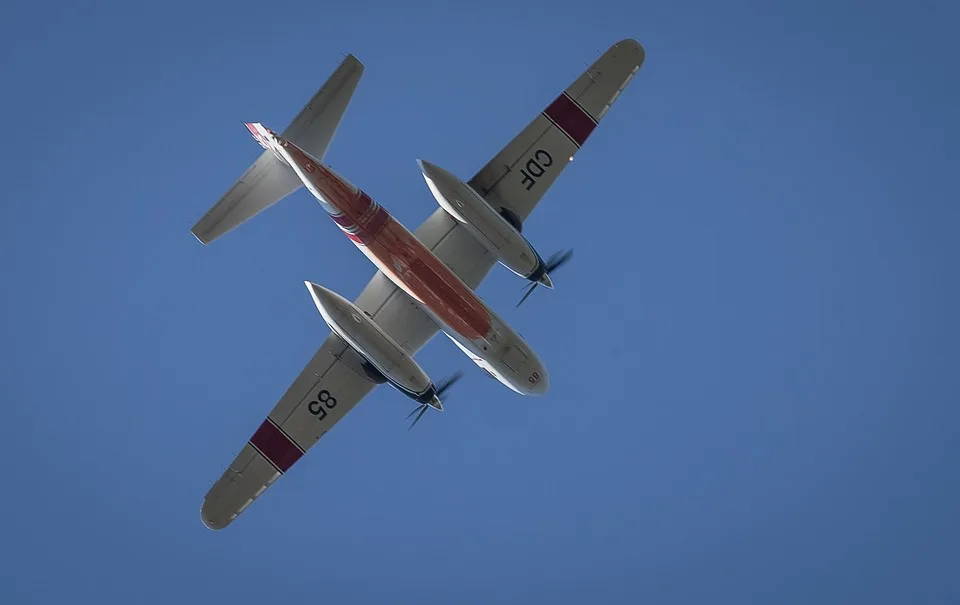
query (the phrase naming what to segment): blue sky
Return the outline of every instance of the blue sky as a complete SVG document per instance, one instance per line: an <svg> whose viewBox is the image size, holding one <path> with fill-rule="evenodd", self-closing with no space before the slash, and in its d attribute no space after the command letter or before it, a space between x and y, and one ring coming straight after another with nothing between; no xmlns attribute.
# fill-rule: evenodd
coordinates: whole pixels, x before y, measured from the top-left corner
<svg viewBox="0 0 960 605"><path fill-rule="evenodd" d="M11 603L283 602L634 603L948 603L960 601L959 561L957 242L957 8L949 3L697 2L500 3L454 6L301 3L12 3L0 25L5 190L0 208L2 445L7 463L0 507L0 602ZM329 332L302 284L309 279L354 298L374 271L304 190L205 249L188 230L260 152L241 123L251 120L281 129L349 51L368 68L326 160L413 229L436 207L414 160L425 158L467 178L611 43L626 36L642 41L648 62L529 221L525 232L545 255L565 246L577 250L551 292L538 292L518 311L521 280L498 267L478 291L540 351L551 371L551 394L528 400L487 379L443 336L432 341L417 358L434 377L467 370L443 412L404 429L411 403L391 389L378 388L228 530L211 533L198 519L202 497Z"/></svg>

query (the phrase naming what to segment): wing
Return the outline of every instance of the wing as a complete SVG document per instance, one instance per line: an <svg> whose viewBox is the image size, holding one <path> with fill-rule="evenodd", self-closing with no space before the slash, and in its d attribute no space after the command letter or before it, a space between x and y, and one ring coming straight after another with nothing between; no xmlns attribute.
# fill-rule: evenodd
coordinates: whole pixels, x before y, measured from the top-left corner
<svg viewBox="0 0 960 605"><path fill-rule="evenodd" d="M360 357L339 337L332 332L267 417L253 433L241 451L206 495L201 511L202 522L210 529L221 529L227 526L283 474L289 470L317 441L363 399L378 383L363 370ZM382 273L378 272L355 301L413 354L435 335L437 327L406 294L397 288Z"/></svg>
<svg viewBox="0 0 960 605"><path fill-rule="evenodd" d="M331 334L206 496L200 516L211 530L226 527L300 458L377 385L360 367L360 358L338 336ZM631 39L616 43L523 130L470 181L493 205L508 208L525 220L644 61L643 47ZM356 304L369 313L412 356L439 332L437 325L419 308L418 304L378 271L356 300ZM498 260L440 207L415 231L415 235L472 289L478 286ZM549 154L553 161L547 162L538 150ZM525 177L536 181L529 187ZM542 170L530 164L533 159Z"/></svg>
<svg viewBox="0 0 960 605"><path fill-rule="evenodd" d="M353 362L352 350L335 335L331 334L266 418L254 432L241 451L206 495L201 511L201 519L209 529L222 529L228 525L285 472L330 428L345 415L375 386Z"/></svg>
<svg viewBox="0 0 960 605"><path fill-rule="evenodd" d="M469 184L496 208L505 208L517 214L521 221L530 215L540 200L582 146L615 101L644 62L646 52L637 40L625 39L613 45L556 98L470 180Z"/></svg>
<svg viewBox="0 0 960 605"><path fill-rule="evenodd" d="M210 529L221 529L227 526L298 460L329 430L363 399L377 384L363 371L360 357L332 332L267 417L253 433L241 451L206 495L201 511L202 522ZM438 327L419 307L416 302L378 271L356 300L356 304L367 312L413 356L438 332ZM435 213L416 232L417 236L473 288L477 286L496 261L466 230L453 228L454 224L446 213Z"/></svg>

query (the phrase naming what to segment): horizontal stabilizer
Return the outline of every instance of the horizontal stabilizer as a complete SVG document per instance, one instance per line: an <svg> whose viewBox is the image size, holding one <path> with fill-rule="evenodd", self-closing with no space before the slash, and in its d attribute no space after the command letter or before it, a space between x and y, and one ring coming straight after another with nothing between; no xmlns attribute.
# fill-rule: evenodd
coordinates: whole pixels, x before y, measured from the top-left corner
<svg viewBox="0 0 960 605"><path fill-rule="evenodd" d="M292 170L270 150L263 152L259 158L223 197L195 224L191 230L200 242L208 244L297 190L303 184ZM365 66L352 54L344 59L336 70L297 115L283 133L284 138L294 143L309 155L319 161L323 159L362 75Z"/></svg>
<svg viewBox="0 0 960 605"><path fill-rule="evenodd" d="M234 185L190 230L201 243L208 244L216 239L297 190L302 184L296 173L276 156L272 150L265 150L256 161Z"/></svg>
<svg viewBox="0 0 960 605"><path fill-rule="evenodd" d="M283 138L293 143L318 161L322 161L340 123L364 70L364 65L351 53L341 63L337 69L297 115L282 134Z"/></svg>

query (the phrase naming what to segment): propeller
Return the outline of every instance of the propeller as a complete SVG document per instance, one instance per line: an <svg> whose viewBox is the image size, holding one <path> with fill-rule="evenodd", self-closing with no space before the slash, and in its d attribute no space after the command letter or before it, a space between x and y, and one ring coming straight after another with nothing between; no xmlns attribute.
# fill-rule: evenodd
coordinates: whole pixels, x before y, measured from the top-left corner
<svg viewBox="0 0 960 605"><path fill-rule="evenodd" d="M543 276L549 279L549 274L564 265L572 258L573 250L564 250L554 253L547 261L544 266ZM542 278L540 281L535 281L523 287L528 289L517 305L518 308L542 282Z"/></svg>
<svg viewBox="0 0 960 605"><path fill-rule="evenodd" d="M429 407L433 407L439 411L442 411L441 398L447 390L455 384L463 375L463 371L459 371L452 375L442 380L436 385L436 389L433 398L428 402L422 403L409 414L406 419L408 419L416 414L415 418L408 429L412 429L422 417Z"/></svg>

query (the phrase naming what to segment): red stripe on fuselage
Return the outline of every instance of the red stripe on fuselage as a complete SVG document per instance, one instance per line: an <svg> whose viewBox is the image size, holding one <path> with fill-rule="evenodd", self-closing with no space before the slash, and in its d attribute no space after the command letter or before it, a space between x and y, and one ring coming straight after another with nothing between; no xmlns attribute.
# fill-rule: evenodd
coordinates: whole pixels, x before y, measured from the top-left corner
<svg viewBox="0 0 960 605"><path fill-rule="evenodd" d="M284 473L303 455L303 451L281 430L268 418L261 425L249 441L279 472Z"/></svg>
<svg viewBox="0 0 960 605"><path fill-rule="evenodd" d="M589 114L565 93L561 93L543 113L571 138L578 146L582 146L597 124L593 117Z"/></svg>
<svg viewBox="0 0 960 605"><path fill-rule="evenodd" d="M471 340L485 338L490 331L492 319L477 295L411 233L391 216L382 206L378 206L371 216L368 212L374 201L365 193L352 188L326 167L315 163L293 144L283 141L283 145L295 161L310 168L305 170L315 186L327 201L344 215L334 220L346 228L346 220L356 226L355 232L346 234L353 241L365 246L376 259L391 270L433 312L454 331Z"/></svg>

